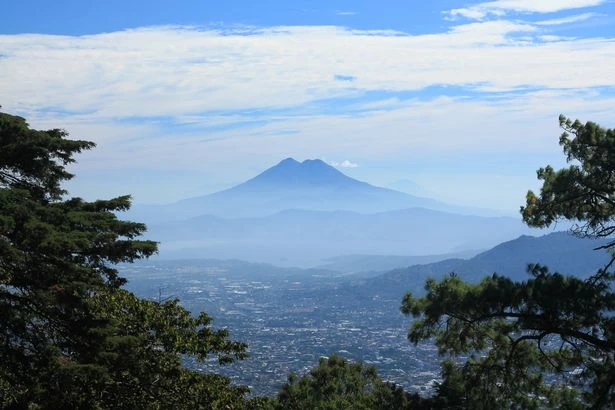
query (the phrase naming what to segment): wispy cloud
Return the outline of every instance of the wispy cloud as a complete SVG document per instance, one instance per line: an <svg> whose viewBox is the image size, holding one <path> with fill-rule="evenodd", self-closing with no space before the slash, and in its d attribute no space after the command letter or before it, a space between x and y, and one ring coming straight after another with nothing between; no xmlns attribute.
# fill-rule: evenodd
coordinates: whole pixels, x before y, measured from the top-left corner
<svg viewBox="0 0 615 410"><path fill-rule="evenodd" d="M598 13L584 13L582 14L574 15L561 18L545 20L534 23L540 26L551 26L558 25L567 24L585 21L595 17L602 16Z"/></svg>
<svg viewBox="0 0 615 410"><path fill-rule="evenodd" d="M296 107L320 100L354 96L360 93L384 90L393 91L420 90L433 85L447 85L487 91L508 90L520 87L573 88L615 86L615 79L608 70L615 58L615 39L582 39L558 42L540 41L541 32L532 24L504 21L489 21L458 25L441 34L405 36L351 30L335 27L280 27L263 29L224 31L187 27L156 27L80 37L33 35L0 36L0 46L5 56L0 62L0 89L5 107L31 111L53 108L72 113L89 113L89 117L109 118L166 116L171 118L215 112ZM352 73L353 81L341 81L340 73ZM518 38L517 34L534 37L531 42Z"/></svg>
<svg viewBox="0 0 615 410"><path fill-rule="evenodd" d="M360 166L356 163L352 162L348 160L345 160L341 162L337 162L333 161L328 163L334 167L341 168L356 168Z"/></svg>
<svg viewBox="0 0 615 410"><path fill-rule="evenodd" d="M353 11L336 11L336 13L335 14L339 16L353 16L357 15L357 12Z"/></svg>
<svg viewBox="0 0 615 410"><path fill-rule="evenodd" d="M493 1L480 3L469 7L452 9L446 12L449 17L454 19L460 17L475 20L482 20L490 16L501 17L511 12L522 13L550 13L568 10L597 6L606 3L607 0L497 0Z"/></svg>

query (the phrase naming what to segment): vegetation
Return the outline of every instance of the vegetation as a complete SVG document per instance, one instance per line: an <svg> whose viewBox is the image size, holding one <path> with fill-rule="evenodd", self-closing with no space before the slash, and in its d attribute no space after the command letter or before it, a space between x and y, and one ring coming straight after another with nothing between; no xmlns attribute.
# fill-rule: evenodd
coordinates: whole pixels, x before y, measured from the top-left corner
<svg viewBox="0 0 615 410"><path fill-rule="evenodd" d="M161 303L141 299L122 288L124 282L114 265L146 257L156 252L156 243L136 239L146 228L142 224L118 220L114 213L128 209L131 200L127 196L91 202L67 196L60 184L72 177L65 167L74 161L75 154L95 146L91 142L67 139L67 133L58 129L39 131L31 129L23 118L0 113L0 358L0 408L221 408L241 408L244 404L245 388L232 387L228 379L214 374L206 374L185 370L180 361L185 354L203 360L213 354L223 363L245 356L245 345L229 340L226 330L212 330L210 317L203 313L194 318L174 300Z"/></svg>
<svg viewBox="0 0 615 410"><path fill-rule="evenodd" d="M552 272L539 265L529 265L530 279L518 283L495 274L476 284L467 284L454 274L440 281L428 280L426 284L427 295L418 299L407 293L402 303L402 311L417 318L409 332L409 339L414 343L434 339L440 353L446 356L443 365L443 380L434 399L438 407L485 408L606 408L615 403L615 298L613 283L612 259L606 266L585 280ZM565 131L559 140L571 166L557 171L550 167L538 170L537 174L543 185L539 195L529 191L526 205L521 211L525 222L532 226L546 227L563 218L576 221L575 233L586 236L611 237L615 230L615 132L590 122L583 124L560 116L560 124ZM611 241L602 247L612 252L615 242Z"/></svg>
<svg viewBox="0 0 615 410"><path fill-rule="evenodd" d="M291 374L288 381L278 394L278 401L275 406L276 409L295 409L299 410L332 409L383 409L415 409L421 401L417 395L411 395L405 392L399 387L381 380L373 366L365 366L361 363L351 363L335 354L328 358L320 358L318 367L311 370L309 374L299 378Z"/></svg>

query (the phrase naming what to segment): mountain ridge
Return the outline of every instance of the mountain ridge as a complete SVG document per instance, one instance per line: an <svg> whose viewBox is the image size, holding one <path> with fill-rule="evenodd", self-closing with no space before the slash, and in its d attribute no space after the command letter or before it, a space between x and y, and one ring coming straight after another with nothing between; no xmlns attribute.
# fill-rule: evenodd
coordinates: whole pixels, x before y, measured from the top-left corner
<svg viewBox="0 0 615 410"><path fill-rule="evenodd" d="M470 249L484 249L521 234L533 232L516 218L468 216L421 208L406 209L369 214L350 211L320 211L296 209L283 211L263 217L244 217L232 218L203 215L180 221L152 224L148 234L153 239L164 238L160 252L168 258L182 244L193 251L183 253L192 257L199 255L212 258L219 257L245 259L249 256L252 261L275 263L283 258L302 266L320 264L327 258L347 254L397 254L427 255L437 253L455 253Z"/></svg>
<svg viewBox="0 0 615 410"><path fill-rule="evenodd" d="M475 283L484 277L496 273L519 281L529 279L527 272L528 264L537 263L548 267L550 271L582 277L586 277L605 265L610 259L609 253L594 250L599 246L604 244L606 240L577 237L566 231L559 231L540 236L522 235L515 239L505 241L468 259L453 258L430 263L395 269L364 282L362 286L368 287L379 286L383 291L394 292L398 289L422 293L425 280L429 277L440 278L452 272L458 275L464 280Z"/></svg>

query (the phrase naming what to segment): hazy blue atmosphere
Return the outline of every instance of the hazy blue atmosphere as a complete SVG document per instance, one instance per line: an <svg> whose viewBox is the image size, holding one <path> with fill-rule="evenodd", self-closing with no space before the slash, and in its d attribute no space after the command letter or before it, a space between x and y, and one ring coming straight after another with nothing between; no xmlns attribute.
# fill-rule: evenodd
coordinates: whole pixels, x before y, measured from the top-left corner
<svg viewBox="0 0 615 410"><path fill-rule="evenodd" d="M226 190L165 205L136 205L123 217L146 222L150 228L146 236L160 242L160 256L165 259L188 258L228 258L302 267L318 266L335 257L355 255L405 256L471 254L526 233L543 234L552 230L531 229L524 225L518 216L513 217L487 209L458 206L371 185L351 178L321 160L306 160L301 162L288 158L245 182ZM565 230L565 224L556 228Z"/></svg>
<svg viewBox="0 0 615 410"><path fill-rule="evenodd" d="M97 149L80 156L70 193L90 199L132 193L136 203L167 203L210 193L241 183L285 158L324 160L359 180L458 205L505 210L514 215L527 189L537 187L534 170L546 164L561 165L557 121L559 113L612 127L614 106L615 4L605 0L454 2L261 1L93 2L23 0L4 3L0 31L0 101L5 111L23 115L37 128L64 127L74 136L96 141Z"/></svg>

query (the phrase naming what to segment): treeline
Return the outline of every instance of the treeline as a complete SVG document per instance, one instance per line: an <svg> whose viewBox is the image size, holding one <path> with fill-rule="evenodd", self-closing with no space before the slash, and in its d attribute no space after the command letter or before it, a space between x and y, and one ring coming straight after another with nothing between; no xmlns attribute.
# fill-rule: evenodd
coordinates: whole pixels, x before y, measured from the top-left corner
<svg viewBox="0 0 615 410"><path fill-rule="evenodd" d="M417 298L407 293L400 310L416 318L408 334L411 343L435 343L442 356L442 380L431 397L420 397L382 380L374 368L333 356L321 359L317 366L302 377L291 375L276 397L250 397L247 387L233 385L227 377L185 369L181 361L186 355L201 361L216 356L221 366L246 357L246 345L231 340L227 330L214 330L206 312L194 317L175 300L157 302L140 298L126 290L115 264L143 259L157 252L157 243L138 239L145 230L144 224L119 220L115 213L130 208L129 196L91 202L68 196L61 184L73 177L66 168L80 152L95 147L92 142L68 139L65 130L33 130L22 117L0 113L0 408L27 409L405 409L612 408L615 401L615 303L612 262L586 280L551 272L539 265L530 265L528 280L519 283L495 274L476 284L468 284L453 274L441 281L427 280L425 296ZM548 166L537 173L543 185L538 195L530 191L521 212L525 222L532 226L548 226L563 218L577 221L576 234L610 238L615 231L615 131L593 124L559 118L565 132L559 140L570 165L557 171ZM615 241L603 247L612 252Z"/></svg>

